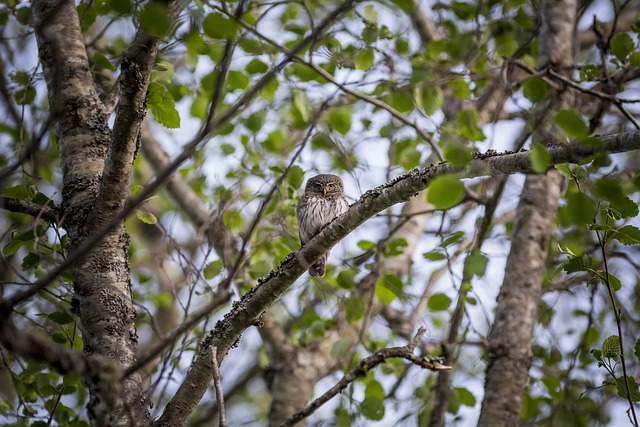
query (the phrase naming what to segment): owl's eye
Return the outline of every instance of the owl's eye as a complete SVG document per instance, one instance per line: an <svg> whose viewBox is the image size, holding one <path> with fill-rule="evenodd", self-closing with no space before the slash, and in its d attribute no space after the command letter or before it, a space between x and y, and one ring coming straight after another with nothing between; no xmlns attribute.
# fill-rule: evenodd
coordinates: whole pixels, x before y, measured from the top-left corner
<svg viewBox="0 0 640 427"><path fill-rule="evenodd" d="M331 183L327 185L327 189L332 189L334 188L334 184L331 184Z"/></svg>

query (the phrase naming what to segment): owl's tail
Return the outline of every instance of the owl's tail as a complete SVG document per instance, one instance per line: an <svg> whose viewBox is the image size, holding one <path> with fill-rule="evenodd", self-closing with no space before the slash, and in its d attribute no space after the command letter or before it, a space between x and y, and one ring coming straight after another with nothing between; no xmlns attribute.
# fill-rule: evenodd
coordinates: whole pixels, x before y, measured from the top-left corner
<svg viewBox="0 0 640 427"><path fill-rule="evenodd" d="M309 269L309 274L313 277L320 278L324 277L326 268L326 262L328 254L325 254L317 260Z"/></svg>

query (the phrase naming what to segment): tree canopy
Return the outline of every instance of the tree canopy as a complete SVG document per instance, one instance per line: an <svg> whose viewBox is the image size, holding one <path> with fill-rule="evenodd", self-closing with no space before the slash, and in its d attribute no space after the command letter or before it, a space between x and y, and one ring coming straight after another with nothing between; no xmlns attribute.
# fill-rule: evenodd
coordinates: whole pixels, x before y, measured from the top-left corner
<svg viewBox="0 0 640 427"><path fill-rule="evenodd" d="M130 1L1 0L0 5L0 279L0 422L6 426L405 425L638 425L640 349L640 221L640 123L640 5L630 0L453 1L443 0ZM351 207L300 249L295 210L307 179L323 172L341 175ZM308 276L307 267L332 247L325 278Z"/></svg>

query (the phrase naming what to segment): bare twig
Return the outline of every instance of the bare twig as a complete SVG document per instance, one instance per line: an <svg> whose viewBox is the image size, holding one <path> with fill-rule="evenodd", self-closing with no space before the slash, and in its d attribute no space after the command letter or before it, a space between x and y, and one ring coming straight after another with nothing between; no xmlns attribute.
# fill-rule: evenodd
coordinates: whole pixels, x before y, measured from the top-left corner
<svg viewBox="0 0 640 427"><path fill-rule="evenodd" d="M313 401L301 411L293 415L280 426L285 427L290 427L309 416L324 404L346 388L347 386L358 378L364 376L370 371L390 358L402 358L425 369L436 371L451 369L450 367L442 364L440 360L429 358L425 356L421 357L415 356L413 352L420 339L426 331L422 326L408 345L401 347L397 347L387 348L377 351L373 354L361 360L355 368L343 377L340 381L321 396Z"/></svg>
<svg viewBox="0 0 640 427"><path fill-rule="evenodd" d="M214 346L211 347L212 358L213 364L212 363L214 385L216 393L216 397L218 405L219 427L226 427L226 412L224 402L224 398L220 373L218 364L217 359L217 348Z"/></svg>

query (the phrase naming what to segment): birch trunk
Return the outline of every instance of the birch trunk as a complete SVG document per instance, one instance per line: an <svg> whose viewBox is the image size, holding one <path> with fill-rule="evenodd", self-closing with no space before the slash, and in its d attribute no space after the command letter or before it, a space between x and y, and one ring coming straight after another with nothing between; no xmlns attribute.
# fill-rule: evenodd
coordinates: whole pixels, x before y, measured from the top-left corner
<svg viewBox="0 0 640 427"><path fill-rule="evenodd" d="M559 200L562 194L563 178L557 170L551 170L545 175L529 175L525 181L517 211L511 247L502 287L499 295L494 323L490 334L487 352L488 358L484 398L478 426L514 426L519 424L525 389L532 360L531 340L539 304L549 240L552 230ZM540 35L539 52L539 66L551 64L563 70L572 65L574 32L577 9L576 0L545 0L542 7L543 23ZM572 103L570 93L563 93L558 104L561 107L570 107Z"/></svg>

